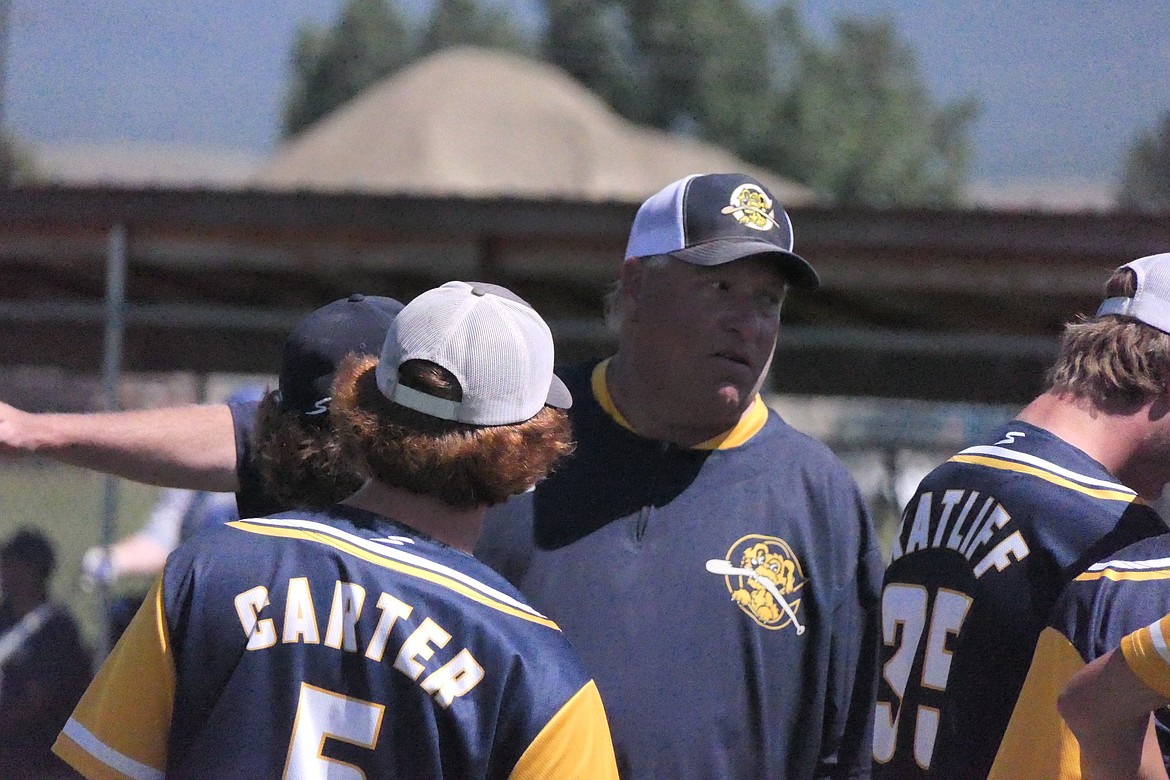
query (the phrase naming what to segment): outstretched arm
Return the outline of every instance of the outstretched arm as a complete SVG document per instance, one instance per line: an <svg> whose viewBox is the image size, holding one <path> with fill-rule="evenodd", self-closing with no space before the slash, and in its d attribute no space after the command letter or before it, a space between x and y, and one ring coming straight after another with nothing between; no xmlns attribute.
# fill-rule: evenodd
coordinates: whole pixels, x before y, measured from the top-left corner
<svg viewBox="0 0 1170 780"><path fill-rule="evenodd" d="M235 436L231 413L227 404L193 405L120 412L76 413L30 413L0 402L0 456L11 458L36 455L67 464L108 473L134 481L161 486L231 492L237 491Z"/></svg>
<svg viewBox="0 0 1170 780"><path fill-rule="evenodd" d="M1058 710L1080 744L1082 776L1086 780L1106 780L1118 778L1166 779L1167 775L1160 748L1153 730L1151 711L1168 704L1167 698L1147 686L1129 666L1122 652L1116 649L1094 660L1074 676L1059 699Z"/></svg>

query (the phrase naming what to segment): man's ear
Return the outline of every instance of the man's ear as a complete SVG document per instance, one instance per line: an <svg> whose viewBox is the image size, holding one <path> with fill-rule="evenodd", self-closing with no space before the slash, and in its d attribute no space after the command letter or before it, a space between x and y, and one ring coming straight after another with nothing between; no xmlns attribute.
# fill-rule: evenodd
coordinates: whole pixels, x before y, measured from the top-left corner
<svg viewBox="0 0 1170 780"><path fill-rule="evenodd" d="M635 301L640 297L642 290L642 284L645 273L645 265L637 258L627 258L622 265L619 276L622 291L631 301Z"/></svg>
<svg viewBox="0 0 1170 780"><path fill-rule="evenodd" d="M1163 391L1155 397L1149 407L1147 414L1151 420L1160 420L1164 417L1170 414L1170 383L1163 386Z"/></svg>
<svg viewBox="0 0 1170 780"><path fill-rule="evenodd" d="M618 296L615 302L617 311L621 320L634 321L638 319L639 302L644 288L644 279L646 271L644 264L636 258L626 258L621 267L619 274L619 281Z"/></svg>

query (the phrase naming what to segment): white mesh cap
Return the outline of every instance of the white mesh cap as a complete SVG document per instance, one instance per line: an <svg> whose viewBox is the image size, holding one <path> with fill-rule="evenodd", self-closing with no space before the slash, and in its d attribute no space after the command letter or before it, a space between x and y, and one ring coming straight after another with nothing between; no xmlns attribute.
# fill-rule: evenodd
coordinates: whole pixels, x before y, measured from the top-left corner
<svg viewBox="0 0 1170 780"><path fill-rule="evenodd" d="M1136 293L1131 297L1114 297L1103 300L1095 316L1113 314L1131 317L1166 333L1170 333L1170 252L1143 257L1121 266L1132 270L1136 275Z"/></svg>
<svg viewBox="0 0 1170 780"><path fill-rule="evenodd" d="M521 423L533 417L547 404L561 409L571 406L571 394L553 372L554 350L551 331L537 312L514 293L495 285L453 281L419 295L402 309L391 324L375 374L378 388L391 401L429 416L475 425L505 425ZM398 367L412 359L431 361L452 373L462 389L462 402L449 401L398 383Z"/></svg>

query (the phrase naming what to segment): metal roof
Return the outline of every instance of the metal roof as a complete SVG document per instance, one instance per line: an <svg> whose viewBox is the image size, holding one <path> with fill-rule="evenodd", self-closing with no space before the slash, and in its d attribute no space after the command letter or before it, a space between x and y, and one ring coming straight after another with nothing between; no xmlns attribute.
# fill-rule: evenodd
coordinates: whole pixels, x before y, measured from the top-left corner
<svg viewBox="0 0 1170 780"><path fill-rule="evenodd" d="M113 237L124 235L128 259L125 362L128 369L273 373L284 335L298 318L313 308L356 291L408 297L453 277L494 281L516 288L549 319L564 360L608 352L613 343L600 324L600 298L615 276L636 206L628 203L511 198L447 198L151 188L28 187L0 193L0 363L62 366L77 371L100 370L107 261ZM1064 321L1094 309L1108 272L1131 258L1166 250L1170 215L790 208L798 250L816 266L824 282L820 291L789 295L770 384L776 392L1001 403L1026 400L1038 391Z"/></svg>

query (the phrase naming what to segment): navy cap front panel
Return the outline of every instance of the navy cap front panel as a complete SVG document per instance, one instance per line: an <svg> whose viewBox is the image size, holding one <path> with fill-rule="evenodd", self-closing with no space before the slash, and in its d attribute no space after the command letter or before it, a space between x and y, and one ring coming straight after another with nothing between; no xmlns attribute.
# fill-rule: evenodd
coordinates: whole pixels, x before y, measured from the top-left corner
<svg viewBox="0 0 1170 780"><path fill-rule="evenodd" d="M685 194L683 207L685 216L685 240L689 247L716 239L736 238L768 242L785 251L792 252L793 240L791 226L784 212L761 185L749 177L731 174L719 174L694 178L690 183Z"/></svg>

